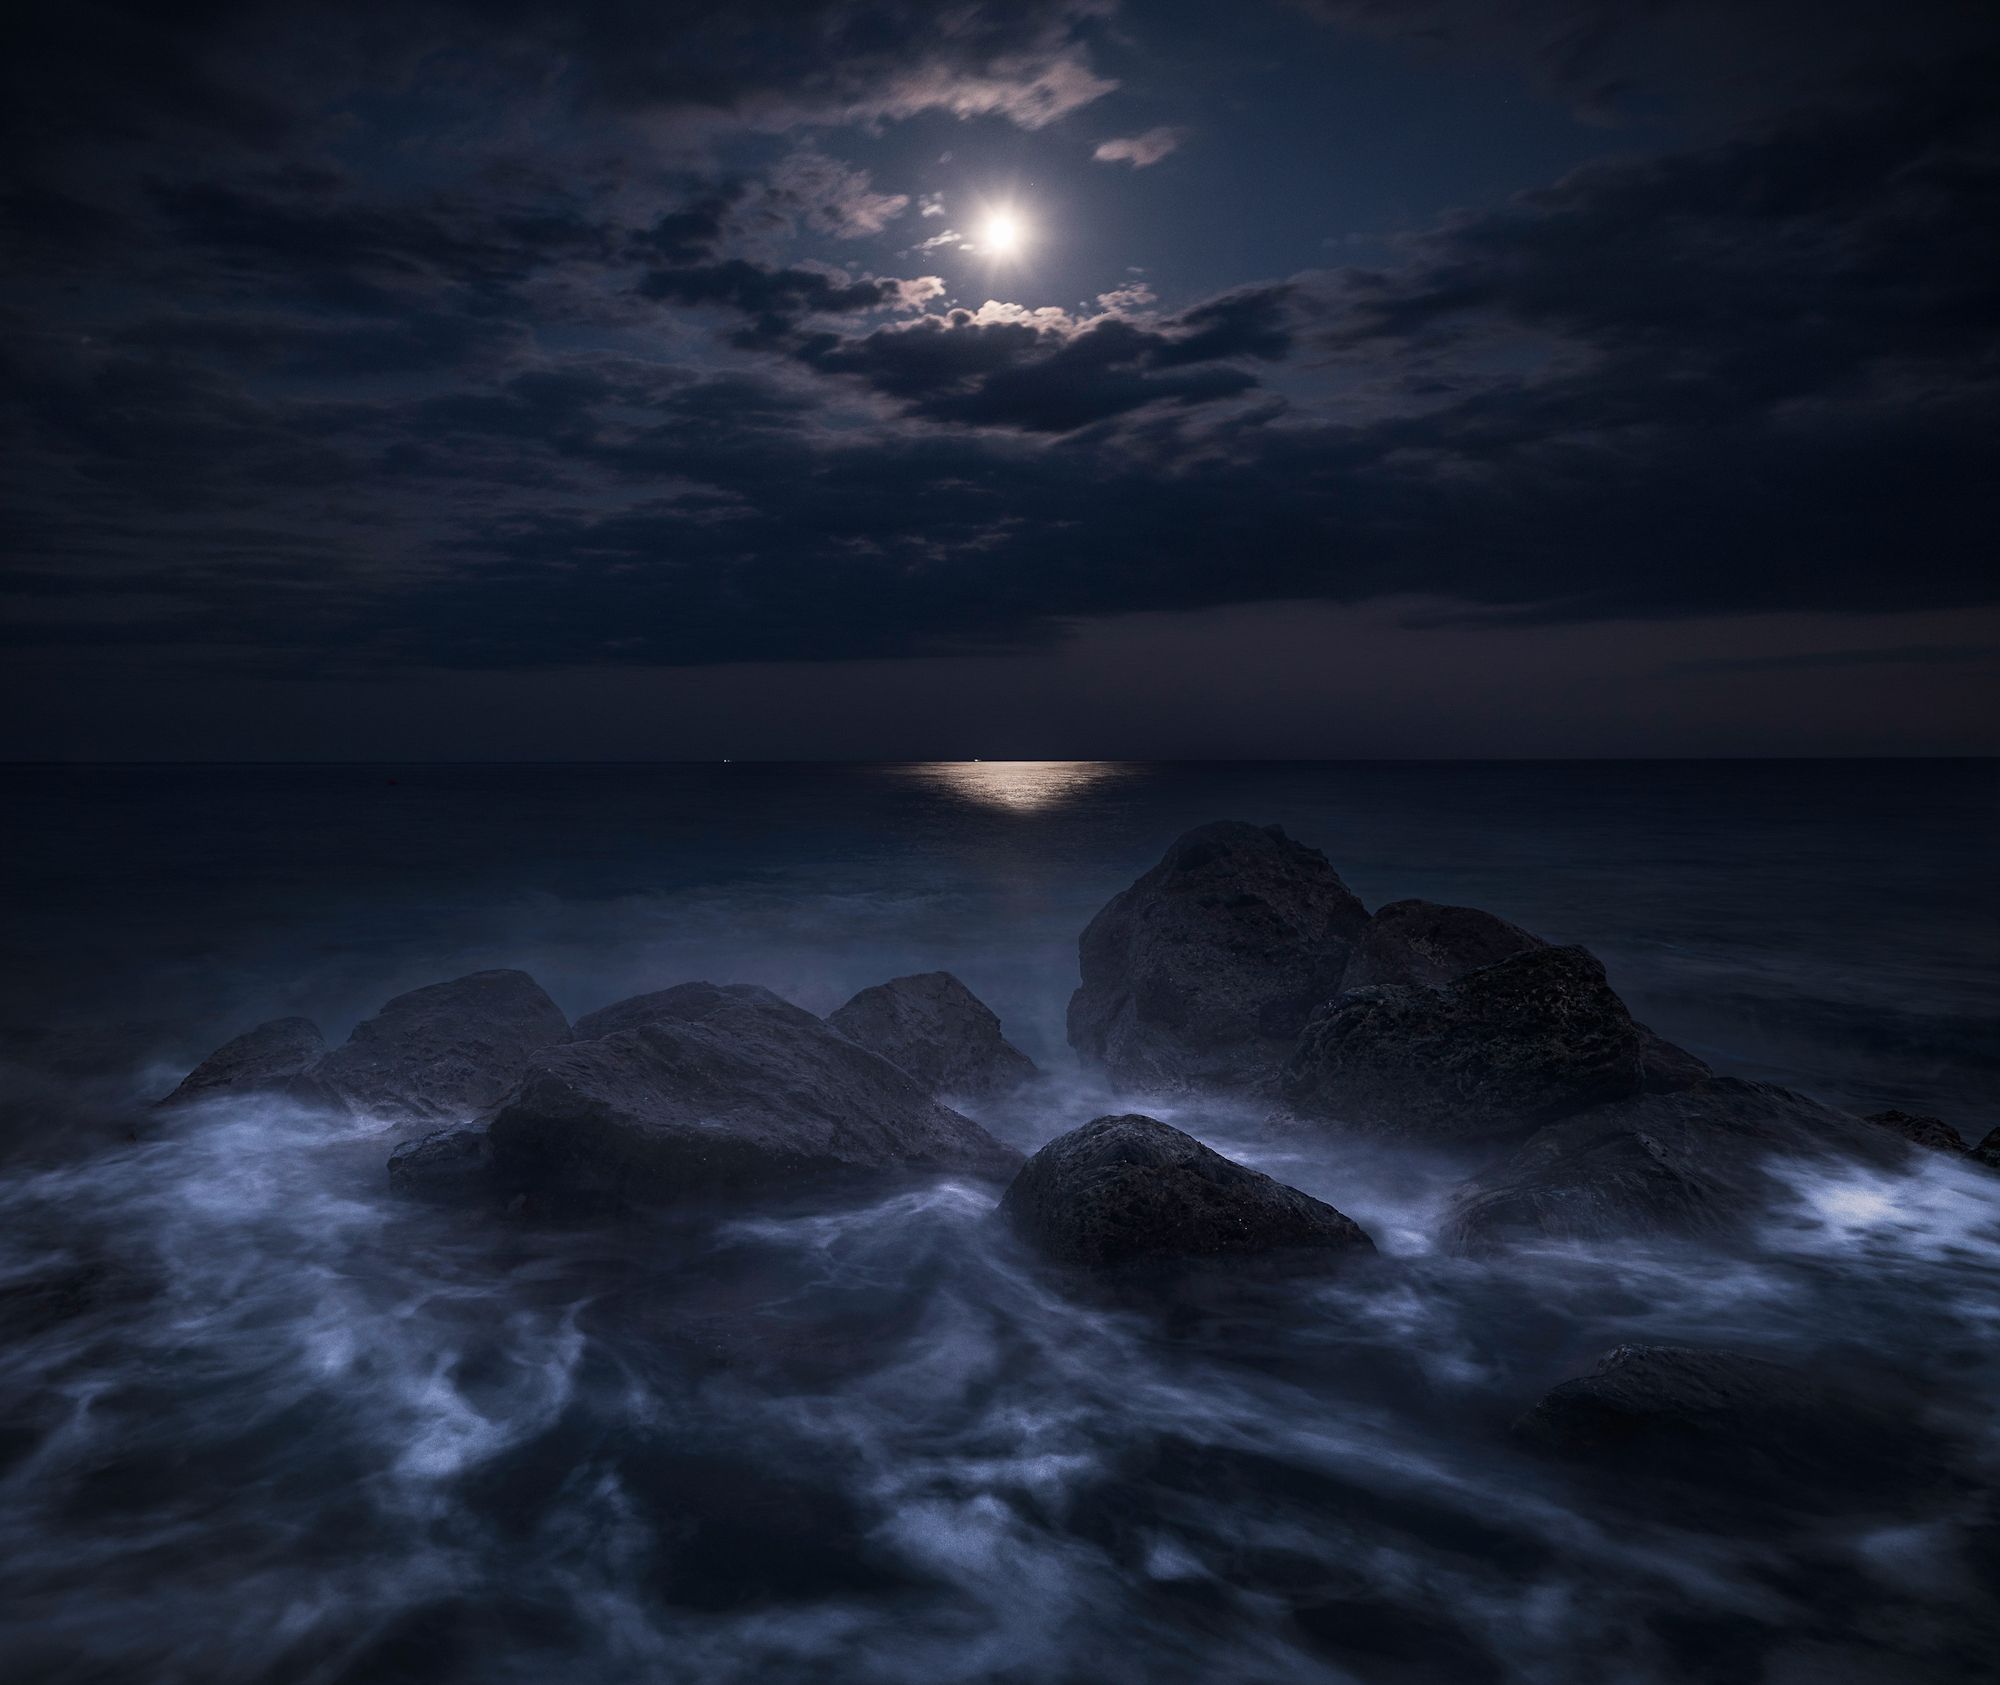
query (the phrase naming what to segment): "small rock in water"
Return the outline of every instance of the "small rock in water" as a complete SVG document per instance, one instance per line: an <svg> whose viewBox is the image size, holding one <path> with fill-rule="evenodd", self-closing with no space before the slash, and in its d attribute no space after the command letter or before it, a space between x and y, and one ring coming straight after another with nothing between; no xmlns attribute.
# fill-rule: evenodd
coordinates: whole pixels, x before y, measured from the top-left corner
<svg viewBox="0 0 2000 1685"><path fill-rule="evenodd" d="M1920 1147L1951 1153L1963 1153L1967 1150L1964 1142L1954 1129L1935 1116L1911 1114L1897 1108L1863 1116L1864 1121L1892 1131Z"/></svg>
<svg viewBox="0 0 2000 1685"><path fill-rule="evenodd" d="M1184 1132L1142 1114L1102 1117L1047 1144L1028 1161L1003 1196L1000 1211L1012 1228L1043 1257L1055 1263L1099 1269L1142 1262L1198 1261L1294 1252L1332 1264L1340 1254L1373 1251L1373 1242L1353 1221L1331 1206L1219 1154Z"/></svg>
<svg viewBox="0 0 2000 1685"><path fill-rule="evenodd" d="M319 1027L304 1017L286 1017L263 1023L223 1044L195 1067L159 1105L177 1105L223 1092L248 1093L284 1090L322 1058L326 1051Z"/></svg>
<svg viewBox="0 0 2000 1685"><path fill-rule="evenodd" d="M1320 853L1288 838L1281 828L1220 821L1188 832L1172 845L1161 862L1106 905L1085 929L1079 944L1082 983L1068 1006L1068 1040L1083 1058L1130 1088L1154 1093L1204 1087L1264 1093L1272 1087L1310 1013L1335 991L1369 917Z"/></svg>
<svg viewBox="0 0 2000 1685"><path fill-rule="evenodd" d="M518 970L491 970L414 990L392 999L312 1068L306 1080L321 1098L360 1113L408 1122L467 1123L504 1098L520 1079L534 1053L567 1040L571 1031L561 1011L532 978Z"/></svg>
<svg viewBox="0 0 2000 1685"><path fill-rule="evenodd" d="M1313 1014L1283 1075L1282 1096L1295 1115L1439 1142L1504 1136L1641 1090L1643 1038L1594 957L1580 947L1539 947L1477 970L1441 988L1412 985L1373 986L1342 995Z"/></svg>
<svg viewBox="0 0 2000 1685"><path fill-rule="evenodd" d="M1004 1038L999 1018L952 973L938 971L902 977L862 990L828 1017L828 1022L856 1042L888 1059L934 1093L976 1099L1006 1094L1038 1074L1033 1062Z"/></svg>
<svg viewBox="0 0 2000 1685"><path fill-rule="evenodd" d="M1990 1132L1976 1145L1967 1150L1967 1157L1989 1168L2000 1170L2000 1127Z"/></svg>
<svg viewBox="0 0 2000 1685"><path fill-rule="evenodd" d="M1802 1509L1841 1509L1876 1498L1928 1473L1937 1460L1938 1441L1913 1420L1913 1401L1867 1396L1850 1376L1824 1377L1793 1365L1722 1349L1624 1344L1605 1355L1589 1373L1557 1385L1515 1424L1516 1436L1528 1443L1650 1486L1681 1484L1714 1488L1734 1499L1778 1500Z"/></svg>

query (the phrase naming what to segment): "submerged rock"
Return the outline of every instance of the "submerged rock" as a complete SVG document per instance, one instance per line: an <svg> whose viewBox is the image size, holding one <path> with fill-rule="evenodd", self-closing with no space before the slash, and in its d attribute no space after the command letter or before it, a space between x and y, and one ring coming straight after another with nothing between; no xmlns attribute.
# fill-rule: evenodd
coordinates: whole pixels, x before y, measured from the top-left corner
<svg viewBox="0 0 2000 1685"><path fill-rule="evenodd" d="M484 1129L451 1129L397 1144L387 1165L390 1182L398 1191L431 1199L452 1200L490 1196L495 1188L491 1144Z"/></svg>
<svg viewBox="0 0 2000 1685"><path fill-rule="evenodd" d="M1540 1448L1650 1484L1681 1482L1724 1488L1735 1497L1782 1497L1803 1508L1842 1507L1874 1491L1896 1489L1935 1457L1936 1442L1911 1420L1909 1401L1866 1398L1851 1379L1823 1377L1794 1366L1727 1350L1625 1344L1605 1355L1589 1373L1557 1385L1514 1425L1518 1438Z"/></svg>
<svg viewBox="0 0 2000 1685"><path fill-rule="evenodd" d="M854 1179L957 1173L995 1179L1010 1175L1022 1160L972 1121L934 1101L910 1076L813 1015L756 986L703 983L642 997L584 1021L632 1026L542 1051L493 1117L490 1133L497 1166L510 1185L557 1188L575 1195L657 1201L712 1191L779 1189Z"/></svg>
<svg viewBox="0 0 2000 1685"><path fill-rule="evenodd" d="M1143 1261L1194 1261L1290 1252L1319 1255L1330 1264L1338 1254L1373 1250L1373 1243L1357 1224L1333 1207L1217 1153L1186 1133L1142 1114L1102 1117L1051 1142L1030 1158L1003 1196L1000 1212L1013 1229L1045 1259L1062 1264L1101 1269Z"/></svg>
<svg viewBox="0 0 2000 1685"><path fill-rule="evenodd" d="M1068 1009L1068 1039L1082 1057L1128 1087L1157 1093L1204 1086L1257 1092L1271 1088L1311 1011L1335 991L1369 917L1320 853L1288 838L1281 828L1220 821L1191 831L1172 844L1162 861L1104 907L1085 930L1079 944L1082 982Z"/></svg>
<svg viewBox="0 0 2000 1685"><path fill-rule="evenodd" d="M851 1039L890 1060L934 1093L972 1098L990 1097L1010 1092L1039 1073L1031 1060L1003 1037L999 1018L952 973L936 971L906 976L862 990L829 1016L827 1021Z"/></svg>
<svg viewBox="0 0 2000 1685"><path fill-rule="evenodd" d="M1580 947L1538 947L1474 971L1440 988L1417 985L1376 985L1345 994L1315 1012L1282 1076L1282 1097L1295 1115L1440 1142L1508 1135L1641 1090L1642 1036L1592 955Z"/></svg>
<svg viewBox="0 0 2000 1685"><path fill-rule="evenodd" d="M1941 1119L1934 1116L1910 1114L1897 1108L1863 1116L1863 1121L1889 1130L1920 1147L1951 1153L1965 1153L1967 1149L1961 1136Z"/></svg>
<svg viewBox="0 0 2000 1685"><path fill-rule="evenodd" d="M560 1009L524 971L494 969L411 991L391 1000L313 1068L308 1081L322 1097L360 1113L416 1122L466 1122L503 1099L521 1078L534 1054L569 1038L569 1027Z"/></svg>
<svg viewBox="0 0 2000 1685"><path fill-rule="evenodd" d="M326 1048L318 1026L304 1017L287 1017L265 1022L223 1044L193 1069L159 1104L168 1107L223 1092L247 1093L285 1090L324 1056Z"/></svg>
<svg viewBox="0 0 2000 1685"><path fill-rule="evenodd" d="M1771 1159L1845 1156L1883 1168L1904 1163L1905 1147L1888 1133L1777 1086L1717 1077L1679 1094L1649 1095L1592 1110L1545 1127L1459 1189L1447 1218L1444 1239L1456 1250L1480 1250L1513 1242L1585 1240L1731 1232L1781 1201L1786 1190L1767 1168Z"/></svg>

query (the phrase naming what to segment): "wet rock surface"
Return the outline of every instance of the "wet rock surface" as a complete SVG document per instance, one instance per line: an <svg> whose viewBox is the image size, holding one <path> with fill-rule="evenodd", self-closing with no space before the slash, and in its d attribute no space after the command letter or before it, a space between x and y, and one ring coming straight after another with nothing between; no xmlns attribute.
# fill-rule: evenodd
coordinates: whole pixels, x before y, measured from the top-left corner
<svg viewBox="0 0 2000 1685"><path fill-rule="evenodd" d="M1642 1080L1642 1036L1594 957L1582 948L1541 947L1475 971L1438 989L1415 984L1374 986L1344 994L1315 1012L1282 1076L1281 1096L1295 1115L1361 1129L1443 1142L1503 1136L1640 1091Z"/></svg>
<svg viewBox="0 0 2000 1685"><path fill-rule="evenodd" d="M1447 1245L1474 1252L1513 1242L1593 1240L1670 1235L1727 1236L1781 1203L1784 1189L1767 1168L1775 1159L1837 1157L1889 1169L1901 1164L1908 1149L1894 1135L1775 1085L1719 1077L1675 1095L1649 1095L1585 1112L1541 1129L1460 1188L1443 1228Z"/></svg>
<svg viewBox="0 0 2000 1685"><path fill-rule="evenodd" d="M498 1171L515 1185L650 1202L705 1192L933 1174L1002 1178L1019 1166L1021 1156L927 1094L910 1076L808 1012L756 987L693 984L646 998L645 1020L627 1029L543 1051L494 1115L490 1131Z"/></svg>
<svg viewBox="0 0 2000 1685"><path fill-rule="evenodd" d="M570 1029L561 1011L532 978L518 970L491 970L414 990L389 1000L375 1016L358 1025L347 1041L313 1066L306 1079L314 1096L356 1112L400 1122L467 1122L500 1101L522 1077L535 1053L568 1039Z"/></svg>
<svg viewBox="0 0 2000 1685"><path fill-rule="evenodd" d="M1864 1115L1863 1121L1891 1131L1918 1146L1947 1153L1963 1153L1967 1151L1965 1143L1955 1130L1937 1116L1911 1114L1896 1108Z"/></svg>
<svg viewBox="0 0 2000 1685"><path fill-rule="evenodd" d="M1079 946L1082 982L1068 1006L1068 1039L1083 1059L1137 1092L1168 1092L1200 1086L1258 1092L1271 1089L1310 1013L1335 991L1369 917L1321 853L1290 839L1281 828L1222 821L1185 833L1158 864L1105 906L1084 931Z"/></svg>
<svg viewBox="0 0 2000 1685"><path fill-rule="evenodd" d="M304 1017L287 1017L265 1022L223 1044L196 1066L160 1104L169 1107L225 1092L248 1093L286 1090L325 1055L325 1044L318 1026Z"/></svg>
<svg viewBox="0 0 2000 1685"><path fill-rule="evenodd" d="M1375 1250L1369 1236L1339 1210L1215 1152L1181 1130L1139 1113L1102 1117L1047 1144L1022 1169L1001 1200L1001 1216L1040 1256L1054 1263L1100 1269L1144 1263L1190 1262L1291 1253L1334 1264L1342 1255Z"/></svg>
<svg viewBox="0 0 2000 1685"><path fill-rule="evenodd" d="M484 1130L458 1129L435 1132L422 1138L397 1144L387 1164L391 1185L404 1194L440 1201L474 1200L494 1197L497 1187L493 1173L493 1158L489 1138Z"/></svg>
<svg viewBox="0 0 2000 1685"><path fill-rule="evenodd" d="M862 990L829 1016L827 1021L854 1041L888 1059L935 1094L980 1099L1009 1093L1039 1074L1031 1059L1005 1039L999 1017L950 972L938 971L905 976Z"/></svg>

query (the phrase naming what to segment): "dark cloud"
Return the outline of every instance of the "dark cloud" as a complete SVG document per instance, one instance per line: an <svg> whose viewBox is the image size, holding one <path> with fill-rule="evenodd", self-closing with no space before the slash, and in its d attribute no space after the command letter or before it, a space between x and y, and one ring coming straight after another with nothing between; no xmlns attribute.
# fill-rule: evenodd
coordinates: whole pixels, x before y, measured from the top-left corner
<svg viewBox="0 0 2000 1685"><path fill-rule="evenodd" d="M1091 4L934 8L767 2L727 11L625 5L457 7L280 15L257 6L47 9L14 28L21 181L0 204L12 232L0 332L12 643L291 672L823 659L1033 646L1089 616L1279 600L1422 599L1433 619L1545 622L1775 610L1948 607L1991 600L2000 414L2000 168L1988 60L1967 51L1910 82L1901 63L1801 105L1793 83L1753 120L1590 164L1516 200L1407 233L1374 265L1057 310L999 271L997 301L960 309L869 240L930 189L918 169L893 178L882 126L917 111L1044 128L1109 81L1104 9ZM1516 9L1505 51L1603 93L1652 10L1551 4ZM1335 6L1336 22L1484 41L1474 12L1442 4L1405 11ZM839 156L829 129L851 118L870 169ZM1080 124L1051 131L1099 183ZM1169 221L1159 243L1228 238ZM1208 123L1188 170L1228 144ZM1674 29L1718 11L1659 7ZM1137 195L1173 171L1118 179Z"/></svg>

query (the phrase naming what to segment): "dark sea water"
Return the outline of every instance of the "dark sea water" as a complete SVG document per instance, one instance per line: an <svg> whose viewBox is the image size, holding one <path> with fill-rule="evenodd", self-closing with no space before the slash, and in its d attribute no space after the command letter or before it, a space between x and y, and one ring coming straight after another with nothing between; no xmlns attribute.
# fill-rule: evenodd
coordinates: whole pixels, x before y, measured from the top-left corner
<svg viewBox="0 0 2000 1685"><path fill-rule="evenodd" d="M236 1100L158 1120L143 1106L212 1046L259 1019L304 1012L335 1040L394 992L488 966L530 969L570 1014L690 978L760 982L819 1012L891 974L948 967L992 1004L1051 1081L983 1121L1026 1149L1124 1102L1069 1062L1061 1027L1083 923L1188 826L1219 817L1275 822L1324 851L1367 903L1414 896L1484 905L1549 938L1591 946L1639 1016L1725 1071L1780 1081L1845 1107L1939 1112L1971 1141L2000 1123L2000 777L1993 762L1605 764L48 768L0 771L8 814L0 1199L0 1678L147 1681L1176 1680L1901 1682L1992 1678L2000 1538L1990 1499L2000 1455L2000 1178L1938 1156L1897 1177L1797 1169L1794 1201L1742 1250L1607 1244L1466 1261L1432 1245L1456 1167L1346 1141L1270 1134L1255 1115L1193 1104L1154 1112L1340 1206L1374 1234L1383 1256L1339 1275L1158 1304L1075 1296L1028 1266L989 1219L992 1190L948 1182L887 1197L553 1228L407 1206L382 1172L397 1131ZM1621 1341L1717 1344L1906 1384L1911 1438L1948 1450L1950 1477L1918 1490L1662 1509L1521 1449L1506 1428L1542 1392Z"/></svg>

